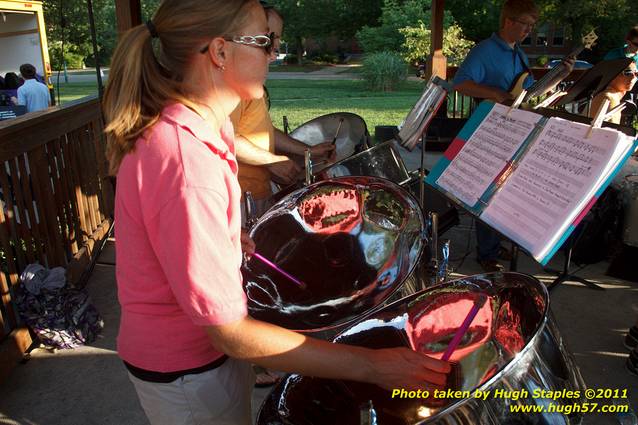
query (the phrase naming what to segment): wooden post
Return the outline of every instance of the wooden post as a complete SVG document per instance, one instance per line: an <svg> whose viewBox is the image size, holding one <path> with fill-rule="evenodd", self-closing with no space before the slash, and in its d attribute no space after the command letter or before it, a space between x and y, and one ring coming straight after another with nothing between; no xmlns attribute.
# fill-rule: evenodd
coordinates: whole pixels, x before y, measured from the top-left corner
<svg viewBox="0 0 638 425"><path fill-rule="evenodd" d="M444 80L446 79L447 63L446 58L443 54L443 29L444 7L444 0L432 0L431 13L431 48L432 54L428 57L426 75L427 79L433 76L438 76Z"/></svg>
<svg viewBox="0 0 638 425"><path fill-rule="evenodd" d="M117 25L119 33L123 32L142 23L141 5L140 0L115 0Z"/></svg>

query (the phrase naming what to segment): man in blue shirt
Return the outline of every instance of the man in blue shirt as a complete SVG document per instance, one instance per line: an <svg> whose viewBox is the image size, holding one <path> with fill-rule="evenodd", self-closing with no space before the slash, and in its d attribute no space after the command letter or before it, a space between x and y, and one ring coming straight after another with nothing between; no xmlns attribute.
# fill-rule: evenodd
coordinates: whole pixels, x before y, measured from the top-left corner
<svg viewBox="0 0 638 425"><path fill-rule="evenodd" d="M630 29L625 39L627 43L621 47L616 48L609 51L602 60L610 60L624 58L632 58L638 67L638 25Z"/></svg>
<svg viewBox="0 0 638 425"><path fill-rule="evenodd" d="M512 100L513 96L509 92L520 74L529 69L528 58L519 45L531 32L538 19L538 9L532 0L507 0L502 7L500 19L500 29L489 38L481 42L472 49L457 71L453 81L454 89L464 95L480 99L486 99L501 103ZM477 239L478 261L485 271L498 271L504 268L496 261L502 251L499 234L478 220L476 229ZM533 77L529 76L522 86L527 89L534 82ZM569 72L573 69L574 58L565 61Z"/></svg>
<svg viewBox="0 0 638 425"><path fill-rule="evenodd" d="M481 42L472 49L456 73L454 80L454 88L462 94L477 98L503 102L513 98L508 92L519 75L529 69L528 58L518 44L530 34L538 18L538 11L533 1L529 0L507 0L503 6L500 18L500 29L489 38ZM524 88L529 87L534 80L530 77L525 81Z"/></svg>
<svg viewBox="0 0 638 425"><path fill-rule="evenodd" d="M34 66L30 64L24 64L20 66L20 72L25 81L23 85L18 88L17 97L17 104L26 106L28 112L32 112L47 109L50 105L50 96L49 91L46 85L37 81L36 78L36 70Z"/></svg>

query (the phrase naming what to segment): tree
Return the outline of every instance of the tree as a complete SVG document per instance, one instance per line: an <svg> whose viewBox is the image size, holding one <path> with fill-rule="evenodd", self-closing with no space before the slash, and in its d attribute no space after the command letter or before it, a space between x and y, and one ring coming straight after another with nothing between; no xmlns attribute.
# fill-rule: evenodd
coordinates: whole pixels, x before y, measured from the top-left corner
<svg viewBox="0 0 638 425"><path fill-rule="evenodd" d="M540 14L539 24L549 22L565 28L567 37L573 40L577 40L594 28L599 37L598 42L590 56L599 59L610 49L621 45L628 29L638 23L638 8L635 4L635 0L537 0L536 3L539 8ZM445 5L446 9L450 11L468 39L477 42L486 38L493 32L498 30L501 4L502 0L486 0L479 2L472 0L446 0Z"/></svg>
<svg viewBox="0 0 638 425"><path fill-rule="evenodd" d="M358 29L363 25L377 20L380 13L381 0L273 0L272 3L282 15L285 21L283 38L289 43L297 53L299 63L301 63L303 54L305 50L305 39L310 38L320 41L331 35L335 35L343 39L347 39L353 37Z"/></svg>
<svg viewBox="0 0 638 425"><path fill-rule="evenodd" d="M402 46L403 54L403 58L408 62L416 62L422 60L431 54L431 31L427 29L424 23L421 21L418 27L408 27L398 30L405 36L405 41ZM469 51L475 43L465 39L462 29L458 25L454 24L444 30L443 41L443 55L446 56L448 64L453 65L458 65L463 61Z"/></svg>
<svg viewBox="0 0 638 425"><path fill-rule="evenodd" d="M365 53L370 53L384 51L392 51L396 52L401 51L405 41L405 35L400 32L400 29L410 27L417 28L424 22L430 22L431 14L431 4L430 0L406 0L403 2L396 0L385 0L380 19L380 25L375 27L365 26L357 33L357 38ZM444 16L444 26L448 27L454 22L452 17L447 11Z"/></svg>
<svg viewBox="0 0 638 425"><path fill-rule="evenodd" d="M62 65L62 49L64 46L64 54L67 62L75 62L74 65L81 64L86 56L90 54L92 50L87 13L86 5L85 1L79 0L67 0L63 1L45 1L43 4L46 30L48 39L50 40L50 55L53 69L61 69Z"/></svg>
<svg viewBox="0 0 638 425"><path fill-rule="evenodd" d="M558 24L564 25L573 40L578 40L593 28L598 36L598 41L591 55L596 58L602 58L606 52L612 48L621 46L628 30L638 23L638 10L634 0L539 0L542 19Z"/></svg>
<svg viewBox="0 0 638 425"><path fill-rule="evenodd" d="M487 38L494 32L498 30L499 26L500 11L503 0L485 0L481 1L471 0L446 0L445 5L446 11L449 11L454 18L455 22L461 27L466 38L472 41L477 42Z"/></svg>

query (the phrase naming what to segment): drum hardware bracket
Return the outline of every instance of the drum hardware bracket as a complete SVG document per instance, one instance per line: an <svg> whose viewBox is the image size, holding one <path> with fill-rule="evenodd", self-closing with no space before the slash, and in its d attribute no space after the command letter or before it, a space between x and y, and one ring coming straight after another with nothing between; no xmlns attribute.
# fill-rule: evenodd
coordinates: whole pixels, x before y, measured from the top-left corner
<svg viewBox="0 0 638 425"><path fill-rule="evenodd" d="M313 181L312 162L310 149L306 149L305 152L304 162L305 166L305 182L306 186L312 185Z"/></svg>
<svg viewBox="0 0 638 425"><path fill-rule="evenodd" d="M371 400L366 401L368 402L362 404L360 408L360 425L377 425L377 416L376 411Z"/></svg>
<svg viewBox="0 0 638 425"><path fill-rule="evenodd" d="M244 194L245 214L246 219L245 223L246 229L251 229L255 224L257 220L255 202L251 192L247 190Z"/></svg>
<svg viewBox="0 0 638 425"><path fill-rule="evenodd" d="M283 118L283 124L284 132L287 136L289 133L290 128L289 126L289 122L287 116L284 115Z"/></svg>

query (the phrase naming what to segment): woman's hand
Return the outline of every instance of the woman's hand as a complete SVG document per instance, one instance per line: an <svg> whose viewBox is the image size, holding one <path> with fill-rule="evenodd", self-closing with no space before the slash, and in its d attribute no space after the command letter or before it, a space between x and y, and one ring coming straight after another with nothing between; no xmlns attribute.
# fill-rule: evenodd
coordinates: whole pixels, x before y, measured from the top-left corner
<svg viewBox="0 0 638 425"><path fill-rule="evenodd" d="M387 390L398 389L414 390L425 389L431 391L435 389L444 389L447 381L447 375L451 370L450 364L403 347L399 348L373 350L371 357L372 375L369 381Z"/></svg>

